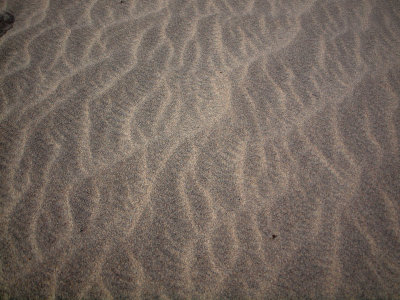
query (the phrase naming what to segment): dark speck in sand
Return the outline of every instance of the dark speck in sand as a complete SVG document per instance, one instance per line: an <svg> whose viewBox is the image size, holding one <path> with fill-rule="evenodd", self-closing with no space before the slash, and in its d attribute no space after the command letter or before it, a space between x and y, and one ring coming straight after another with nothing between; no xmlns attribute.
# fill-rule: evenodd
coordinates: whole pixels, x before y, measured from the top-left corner
<svg viewBox="0 0 400 300"><path fill-rule="evenodd" d="M274 234L273 234L272 237L272 239L274 239L278 236Z"/></svg>
<svg viewBox="0 0 400 300"><path fill-rule="evenodd" d="M11 29L15 20L14 16L11 13L7 12L0 12L0 36L2 36L10 29Z"/></svg>

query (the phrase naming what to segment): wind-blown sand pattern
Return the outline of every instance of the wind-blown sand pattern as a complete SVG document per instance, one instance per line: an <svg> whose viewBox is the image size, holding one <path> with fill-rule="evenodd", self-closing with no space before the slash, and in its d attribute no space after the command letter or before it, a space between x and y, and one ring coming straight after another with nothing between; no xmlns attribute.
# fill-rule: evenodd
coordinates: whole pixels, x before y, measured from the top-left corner
<svg viewBox="0 0 400 300"><path fill-rule="evenodd" d="M15 15L15 23L0 37L0 298L174 298L316 298L400 298L400 5L398 1L348 0L327 1L235 0L142 1L136 0L30 0L0 0L0 10Z"/></svg>

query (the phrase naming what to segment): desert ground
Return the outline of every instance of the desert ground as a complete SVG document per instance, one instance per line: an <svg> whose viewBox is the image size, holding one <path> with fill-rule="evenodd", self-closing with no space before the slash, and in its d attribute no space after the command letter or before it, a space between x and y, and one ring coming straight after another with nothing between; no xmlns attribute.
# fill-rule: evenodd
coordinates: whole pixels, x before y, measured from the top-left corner
<svg viewBox="0 0 400 300"><path fill-rule="evenodd" d="M400 2L395 0L103 0L0 0L0 299L400 299Z"/></svg>

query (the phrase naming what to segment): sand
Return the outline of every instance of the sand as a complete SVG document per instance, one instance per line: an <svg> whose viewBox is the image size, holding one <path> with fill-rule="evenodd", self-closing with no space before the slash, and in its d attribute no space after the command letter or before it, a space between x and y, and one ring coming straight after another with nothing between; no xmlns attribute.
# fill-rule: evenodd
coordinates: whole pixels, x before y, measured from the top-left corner
<svg viewBox="0 0 400 300"><path fill-rule="evenodd" d="M302 299L400 299L400 5L399 1L349 0L325 1L283 0L122 0L0 0L0 10L14 15L15 23L0 25L0 298L75 299L185 299Z"/></svg>

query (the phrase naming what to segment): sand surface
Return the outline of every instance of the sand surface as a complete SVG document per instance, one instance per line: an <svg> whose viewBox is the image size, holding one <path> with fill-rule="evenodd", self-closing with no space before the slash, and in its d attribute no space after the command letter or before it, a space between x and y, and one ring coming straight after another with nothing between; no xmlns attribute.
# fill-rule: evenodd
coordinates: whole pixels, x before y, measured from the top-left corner
<svg viewBox="0 0 400 300"><path fill-rule="evenodd" d="M9 12L16 18L12 28L1 25L0 61L0 297L67 299L187 298L292 299L400 298L400 2L396 0L314 0L186 0L0 0L0 10Z"/></svg>

